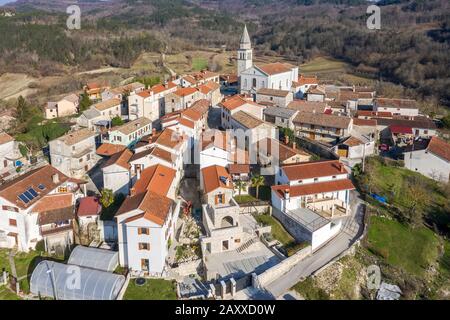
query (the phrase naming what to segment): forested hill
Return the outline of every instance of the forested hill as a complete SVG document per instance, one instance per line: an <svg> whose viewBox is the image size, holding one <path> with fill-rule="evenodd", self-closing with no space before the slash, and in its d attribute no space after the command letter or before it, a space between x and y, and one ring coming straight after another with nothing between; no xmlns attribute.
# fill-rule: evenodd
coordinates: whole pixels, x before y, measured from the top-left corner
<svg viewBox="0 0 450 320"><path fill-rule="evenodd" d="M15 17L0 17L0 27L2 34L0 41L0 73L8 71L47 74L62 72L66 66L76 66L82 70L107 65L127 67L143 51L169 51L176 52L201 46L218 47L226 44L228 48L236 47L243 23L247 23L258 53L270 55L281 54L302 63L315 56L324 54L345 60L357 68L372 73L375 78L392 81L414 89L424 97L436 97L444 104L450 105L450 3L446 0L382 0L377 3L381 6L381 30L367 30L366 25L368 1L358 0L121 0L100 1L88 0L78 1L82 11L82 30L68 32L65 27L65 8L74 2L63 0L19 0L14 6L17 12Z"/></svg>

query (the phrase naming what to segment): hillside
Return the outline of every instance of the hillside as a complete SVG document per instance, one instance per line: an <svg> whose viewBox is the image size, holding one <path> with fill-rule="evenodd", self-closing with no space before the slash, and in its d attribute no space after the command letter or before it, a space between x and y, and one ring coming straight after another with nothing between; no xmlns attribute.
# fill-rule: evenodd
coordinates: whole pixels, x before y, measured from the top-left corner
<svg viewBox="0 0 450 320"><path fill-rule="evenodd" d="M246 22L255 44L256 54L260 56L281 56L300 65L323 54L344 61L361 75L377 80L390 81L411 89L404 94L418 98L432 98L444 105L450 105L450 58L447 53L450 48L449 2L444 0L381 1L382 9L382 30L374 31L366 28L366 2L359 0L285 0L279 1L231 0L226 2L215 0L117 0L103 1L85 0L80 3L82 14L82 29L68 32L65 27L65 10L70 1L40 0L20 0L13 5L17 12L15 17L0 17L0 28L6 31L0 41L0 74L7 72L29 73L33 76L65 74L74 67L79 72L107 66L129 68L143 52L178 54L183 52L208 48L237 48L238 35Z"/></svg>

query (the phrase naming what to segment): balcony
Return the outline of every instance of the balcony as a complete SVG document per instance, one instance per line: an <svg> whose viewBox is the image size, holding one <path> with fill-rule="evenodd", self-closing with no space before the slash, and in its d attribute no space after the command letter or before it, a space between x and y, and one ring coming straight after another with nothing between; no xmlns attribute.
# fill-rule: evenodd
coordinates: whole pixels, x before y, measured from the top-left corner
<svg viewBox="0 0 450 320"><path fill-rule="evenodd" d="M78 159L88 154L93 152L94 151L92 147L90 147L80 150L76 150L71 153L71 157L77 159Z"/></svg>
<svg viewBox="0 0 450 320"><path fill-rule="evenodd" d="M349 214L349 206L343 201L339 199L328 197L317 199L306 203L306 208L307 208L327 218L333 218L345 216Z"/></svg>

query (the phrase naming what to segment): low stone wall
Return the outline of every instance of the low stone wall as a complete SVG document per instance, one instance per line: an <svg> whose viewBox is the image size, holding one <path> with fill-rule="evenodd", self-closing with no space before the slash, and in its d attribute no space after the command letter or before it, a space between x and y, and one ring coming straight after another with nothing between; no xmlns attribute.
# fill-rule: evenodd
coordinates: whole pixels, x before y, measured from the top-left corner
<svg viewBox="0 0 450 320"><path fill-rule="evenodd" d="M200 268L202 264L202 259L198 259L193 261L181 263L177 267L172 269L171 271L181 276L188 276L192 274L196 274L198 273L198 269Z"/></svg>
<svg viewBox="0 0 450 320"><path fill-rule="evenodd" d="M251 206L247 206L240 204L239 207L239 213L243 214L256 213L260 214L265 213L269 210L270 205L263 205Z"/></svg>
<svg viewBox="0 0 450 320"><path fill-rule="evenodd" d="M308 256L312 253L311 246L309 246L299 251L290 257L287 258L276 265L257 276L257 282L260 287L264 287L270 283L274 281L290 270L299 262Z"/></svg>

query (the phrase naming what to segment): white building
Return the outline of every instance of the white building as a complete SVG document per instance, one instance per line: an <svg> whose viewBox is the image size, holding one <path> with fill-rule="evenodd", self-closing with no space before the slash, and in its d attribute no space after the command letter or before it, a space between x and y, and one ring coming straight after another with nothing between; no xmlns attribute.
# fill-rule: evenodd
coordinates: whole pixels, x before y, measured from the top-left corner
<svg viewBox="0 0 450 320"><path fill-rule="evenodd" d="M71 231L71 219L66 216L67 211L74 205L75 199L82 196L79 190L80 181L70 178L51 166L47 165L29 172L11 181L0 185L0 247L12 248L16 247L20 251L28 251L35 248L37 242L44 238L53 238L57 244L61 235ZM64 212L59 213L58 213L62 208ZM62 240L65 241L65 235Z"/></svg>
<svg viewBox="0 0 450 320"><path fill-rule="evenodd" d="M275 177L276 185L272 186L272 205L274 209L273 214L288 228L293 225L288 222L293 221L297 228L290 230L299 239L310 241L313 250L317 249L337 234L340 228L340 223L332 223L331 218L348 215L350 211L350 192L354 187L343 164L335 160L325 161L303 163L283 166Z"/></svg>
<svg viewBox="0 0 450 320"><path fill-rule="evenodd" d="M124 149L124 151L117 153L110 157L102 168L104 188L112 190L114 194L120 193L128 196L131 180L130 166L129 161L133 154L129 149Z"/></svg>
<svg viewBox="0 0 450 320"><path fill-rule="evenodd" d="M98 156L96 154L96 145L95 138L96 134L87 128L84 128L77 131L72 131L63 136L49 142L49 148L51 164L57 169L66 175L79 178L83 176L88 171L94 167L98 160Z"/></svg>
<svg viewBox="0 0 450 320"><path fill-rule="evenodd" d="M414 141L413 145L409 146L404 154L405 167L410 170L418 172L428 177L438 181L447 182L450 180L450 144L437 137L433 137L430 139L421 139Z"/></svg>
<svg viewBox="0 0 450 320"><path fill-rule="evenodd" d="M15 139L6 133L2 132L0 134L0 175L7 172L11 170L15 167L15 161L19 159L22 156L18 152L16 144Z"/></svg>
<svg viewBox="0 0 450 320"><path fill-rule="evenodd" d="M270 106L282 107L285 108L293 99L293 93L288 90L283 90L264 88L262 88L257 91L256 96L256 102L262 104Z"/></svg>
<svg viewBox="0 0 450 320"><path fill-rule="evenodd" d="M410 117L414 117L419 115L419 111L416 100L404 99L377 98L374 102L374 111L379 112L390 112L394 115L398 115Z"/></svg>
<svg viewBox="0 0 450 320"><path fill-rule="evenodd" d="M138 180L116 215L116 220L118 225L119 257L120 265L129 268L133 275L163 276L168 267L166 261L168 254L169 241L173 239L176 224L180 209L180 202L168 197L174 178L174 173L169 168L170 176L161 174L164 170L160 172L149 168L148 174L143 172L142 177Z"/></svg>
<svg viewBox="0 0 450 320"><path fill-rule="evenodd" d="M257 103L253 102L251 99L245 98L239 95L234 96L226 99L219 104L221 108L221 124L223 128L227 129L231 129L231 117L236 113L240 111L244 111L249 114L259 119L263 119L263 112L266 107Z"/></svg>
<svg viewBox="0 0 450 320"><path fill-rule="evenodd" d="M104 143L117 144L126 146L130 146L136 143L139 139L148 134L152 131L152 124L150 119L143 117L134 120L126 123L120 126L114 127L109 129L107 133L101 135L101 142Z"/></svg>
<svg viewBox="0 0 450 320"><path fill-rule="evenodd" d="M266 88L291 91L293 82L298 80L298 67L285 63L272 63L258 66L253 64L253 55L250 38L246 26L240 40L240 45L237 52L238 70L238 74L240 85L240 89L241 93L256 94L257 91L262 88Z"/></svg>
<svg viewBox="0 0 450 320"><path fill-rule="evenodd" d="M78 112L79 104L79 96L76 94L71 94L64 97L57 102L48 102L45 111L45 119L52 119L54 118L68 116L76 114Z"/></svg>

